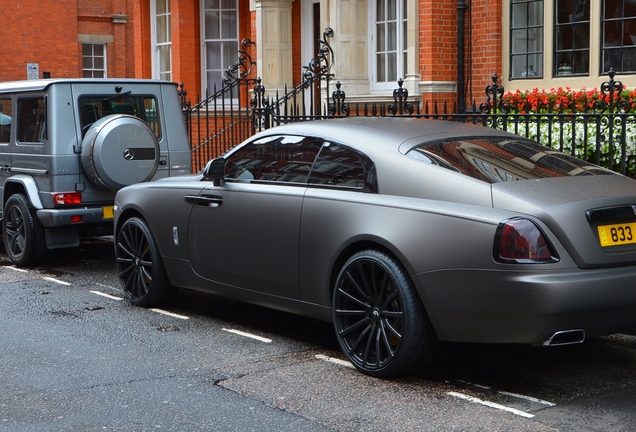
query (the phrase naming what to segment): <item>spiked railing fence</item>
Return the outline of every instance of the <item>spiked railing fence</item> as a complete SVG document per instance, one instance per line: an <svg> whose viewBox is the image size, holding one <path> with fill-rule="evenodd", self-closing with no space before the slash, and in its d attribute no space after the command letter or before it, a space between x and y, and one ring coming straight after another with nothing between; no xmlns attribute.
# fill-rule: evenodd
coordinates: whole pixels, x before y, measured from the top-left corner
<svg viewBox="0 0 636 432"><path fill-rule="evenodd" d="M636 176L636 102L631 103L621 82L615 80L614 72L610 71L608 81L601 83L599 89L586 93L583 101L571 96L577 92L559 90L555 93L506 93L496 74L492 76L492 82L485 90L485 101L479 104L475 102L461 110L456 106L429 100L411 100L401 78L397 83L392 102L348 103L340 81L334 82L333 72L334 54L329 42L334 32L328 28L319 42L319 54L304 67L302 83L285 88L283 94L269 95L260 78L253 78L253 62L247 50L253 43L248 39L243 39L237 62L226 71L222 89L215 90L193 106L187 99L187 93L181 85L180 92L193 155L193 171L198 171L212 158L222 154L255 133L281 124L339 117L377 117L396 116L464 122L505 130L534 139L546 146L630 176Z"/></svg>

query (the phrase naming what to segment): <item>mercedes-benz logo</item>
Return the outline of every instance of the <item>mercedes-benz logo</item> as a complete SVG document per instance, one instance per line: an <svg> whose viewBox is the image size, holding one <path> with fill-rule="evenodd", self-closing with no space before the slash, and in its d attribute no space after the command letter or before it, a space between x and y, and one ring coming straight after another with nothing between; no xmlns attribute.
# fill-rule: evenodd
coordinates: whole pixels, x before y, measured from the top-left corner
<svg viewBox="0 0 636 432"><path fill-rule="evenodd" d="M134 158L134 151L131 149L128 148L124 150L123 156L125 160L133 160Z"/></svg>

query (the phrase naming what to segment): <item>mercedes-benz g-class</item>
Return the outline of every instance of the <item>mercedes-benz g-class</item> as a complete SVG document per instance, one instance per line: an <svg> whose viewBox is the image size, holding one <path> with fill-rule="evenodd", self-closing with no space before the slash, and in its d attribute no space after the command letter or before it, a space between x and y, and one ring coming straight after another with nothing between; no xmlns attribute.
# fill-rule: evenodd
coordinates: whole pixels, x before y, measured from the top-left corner
<svg viewBox="0 0 636 432"><path fill-rule="evenodd" d="M124 186L159 178L191 173L191 153L178 95L176 84L166 81L127 79L55 79L0 83L0 215L5 249L11 261L18 266L36 265L45 256L47 249L78 246L81 236L98 236L112 233L113 204L116 191Z"/></svg>

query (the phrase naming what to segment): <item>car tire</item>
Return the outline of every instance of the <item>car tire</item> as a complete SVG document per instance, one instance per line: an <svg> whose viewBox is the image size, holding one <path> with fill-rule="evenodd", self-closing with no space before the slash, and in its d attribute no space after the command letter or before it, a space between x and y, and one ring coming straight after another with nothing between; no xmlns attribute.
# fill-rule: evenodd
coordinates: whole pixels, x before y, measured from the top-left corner
<svg viewBox="0 0 636 432"><path fill-rule="evenodd" d="M4 212L2 221L3 239L7 254L11 261L17 266L33 266L37 264L42 260L46 253L46 247L44 229L37 217L36 212L26 196L23 194L14 194L9 197L4 208Z"/></svg>
<svg viewBox="0 0 636 432"><path fill-rule="evenodd" d="M165 270L157 244L151 231L144 220L136 216L125 221L116 234L115 245L117 271L121 286L127 299L134 305L145 307L149 307L162 304L173 298L177 291L170 283Z"/></svg>
<svg viewBox="0 0 636 432"><path fill-rule="evenodd" d="M385 378L412 373L431 362L437 350L439 341L425 311L421 301L405 269L395 258L384 252L373 250L366 250L354 254L342 267L335 284L333 296L333 319L337 338L342 350L351 363L361 372L368 375Z"/></svg>

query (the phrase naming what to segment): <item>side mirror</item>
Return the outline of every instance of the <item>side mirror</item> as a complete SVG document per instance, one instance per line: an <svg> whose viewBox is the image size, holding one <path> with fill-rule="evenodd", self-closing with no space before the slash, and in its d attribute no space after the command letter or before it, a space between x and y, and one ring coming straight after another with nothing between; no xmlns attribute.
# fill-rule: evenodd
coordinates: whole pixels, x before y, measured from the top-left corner
<svg viewBox="0 0 636 432"><path fill-rule="evenodd" d="M226 161L224 157L217 157L209 162L205 169L204 174L204 180L212 180L215 186L223 186L224 182L225 167Z"/></svg>

